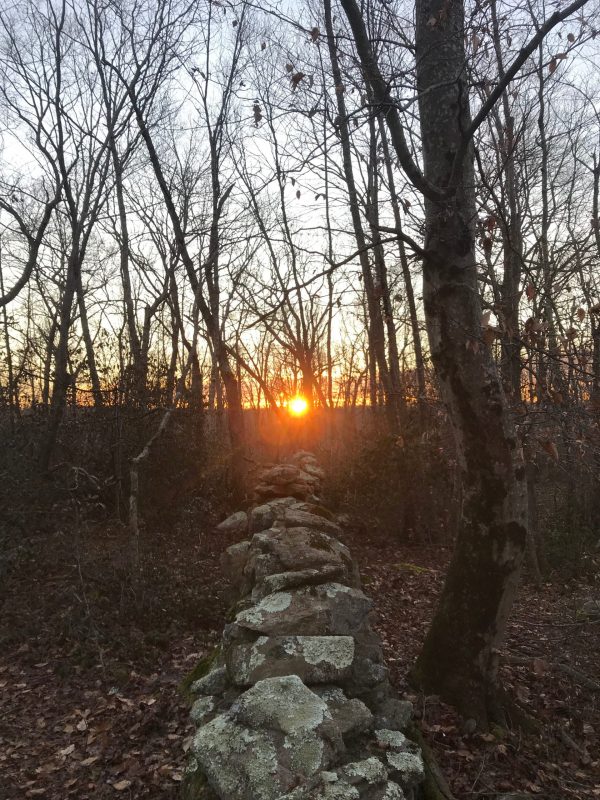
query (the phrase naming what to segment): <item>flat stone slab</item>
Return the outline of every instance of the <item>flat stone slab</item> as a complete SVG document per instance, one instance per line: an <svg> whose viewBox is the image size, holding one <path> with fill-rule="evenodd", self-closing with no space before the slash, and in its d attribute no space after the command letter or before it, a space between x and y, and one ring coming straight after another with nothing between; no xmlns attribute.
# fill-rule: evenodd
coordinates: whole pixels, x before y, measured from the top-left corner
<svg viewBox="0 0 600 800"><path fill-rule="evenodd" d="M231 681L238 687L250 686L267 677L295 674L306 684L320 684L344 680L351 672L355 649L353 636L288 636L286 637L260 637L253 643L232 646L226 653L227 668Z"/></svg>
<svg viewBox="0 0 600 800"><path fill-rule="evenodd" d="M298 527L302 527L320 531L335 537L341 535L341 528L335 523L319 515L303 510L292 507L286 508L279 513L276 518L278 522L282 522L289 528Z"/></svg>
<svg viewBox="0 0 600 800"><path fill-rule="evenodd" d="M316 568L267 575L255 585L252 595L252 600L259 600L269 594L285 590L331 582L347 582L347 572L343 565L331 564Z"/></svg>
<svg viewBox="0 0 600 800"><path fill-rule="evenodd" d="M337 583L326 583L320 585L284 592L279 592L269 595L255 605L238 614L230 632L235 639L235 627L247 629L267 636L288 635L313 636L351 636L359 630L372 606L372 602L362 591Z"/></svg>
<svg viewBox="0 0 600 800"><path fill-rule="evenodd" d="M216 530L221 533L236 535L244 535L248 533L248 528L249 522L247 513L242 510L231 515L216 526Z"/></svg>

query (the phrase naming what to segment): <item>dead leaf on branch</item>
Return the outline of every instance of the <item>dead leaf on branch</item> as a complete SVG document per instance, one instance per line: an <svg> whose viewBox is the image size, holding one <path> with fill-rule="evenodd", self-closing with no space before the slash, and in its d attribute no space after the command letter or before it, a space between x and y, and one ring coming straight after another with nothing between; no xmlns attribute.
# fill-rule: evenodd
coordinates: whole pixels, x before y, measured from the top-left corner
<svg viewBox="0 0 600 800"><path fill-rule="evenodd" d="M535 299L536 295L536 289L533 283L529 282L526 287L525 293L527 298L529 302L531 302Z"/></svg>
<svg viewBox="0 0 600 800"><path fill-rule="evenodd" d="M305 73L301 72L296 72L298 73L293 74L291 78L291 82L293 91L295 91L302 80L306 77Z"/></svg>
<svg viewBox="0 0 600 800"><path fill-rule="evenodd" d="M558 463L559 459L558 451L555 443L551 440L547 440L541 443L543 449L554 461Z"/></svg>

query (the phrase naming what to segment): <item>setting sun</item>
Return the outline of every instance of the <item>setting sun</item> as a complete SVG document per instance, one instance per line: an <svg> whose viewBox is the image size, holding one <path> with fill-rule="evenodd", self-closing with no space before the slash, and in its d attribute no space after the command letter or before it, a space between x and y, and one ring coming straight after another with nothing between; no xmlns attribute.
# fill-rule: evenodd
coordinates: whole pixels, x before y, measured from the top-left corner
<svg viewBox="0 0 600 800"><path fill-rule="evenodd" d="M300 396L296 396L290 400L287 407L290 414L294 416L302 416L307 412L308 408L308 402L304 397Z"/></svg>

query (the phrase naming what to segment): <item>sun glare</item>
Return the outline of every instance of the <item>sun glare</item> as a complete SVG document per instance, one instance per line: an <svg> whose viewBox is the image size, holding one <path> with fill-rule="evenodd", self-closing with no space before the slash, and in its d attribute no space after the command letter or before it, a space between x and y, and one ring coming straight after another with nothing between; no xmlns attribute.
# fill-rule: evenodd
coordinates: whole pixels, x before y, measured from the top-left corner
<svg viewBox="0 0 600 800"><path fill-rule="evenodd" d="M300 396L296 396L290 400L287 407L290 414L294 416L302 416L307 412L308 408L308 402L304 397Z"/></svg>

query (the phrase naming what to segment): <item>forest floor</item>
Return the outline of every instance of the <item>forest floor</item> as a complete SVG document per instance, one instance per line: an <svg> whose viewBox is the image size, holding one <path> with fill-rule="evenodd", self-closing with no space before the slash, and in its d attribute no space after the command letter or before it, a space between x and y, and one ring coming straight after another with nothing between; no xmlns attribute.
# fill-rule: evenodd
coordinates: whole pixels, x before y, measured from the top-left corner
<svg viewBox="0 0 600 800"><path fill-rule="evenodd" d="M176 798L192 730L180 682L202 656L219 641L227 605L218 554L231 542L212 533L208 524L199 532L191 517L164 536L147 534L143 541L145 579L135 587L126 578L126 529L98 525L20 542L0 583L0 800L40 797L50 800L124 798ZM510 790L550 800L600 797L600 624L584 621L578 610L592 592L588 582L555 580L539 589L523 585L513 615L501 675L506 688L541 726L541 733L497 730L484 734L466 734L459 718L435 698L416 695L406 686L405 675L419 649L442 584L448 552L440 548L398 545L371 531L355 529L344 536L360 564L367 592L374 598L388 664L398 692L413 701L423 734L437 757L456 798L491 798Z"/></svg>

